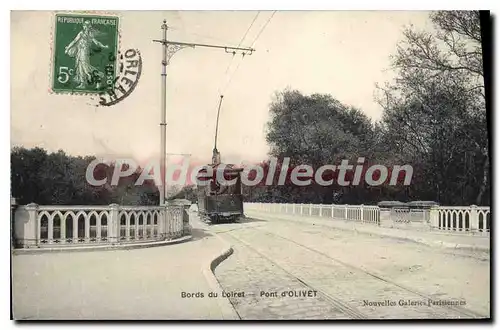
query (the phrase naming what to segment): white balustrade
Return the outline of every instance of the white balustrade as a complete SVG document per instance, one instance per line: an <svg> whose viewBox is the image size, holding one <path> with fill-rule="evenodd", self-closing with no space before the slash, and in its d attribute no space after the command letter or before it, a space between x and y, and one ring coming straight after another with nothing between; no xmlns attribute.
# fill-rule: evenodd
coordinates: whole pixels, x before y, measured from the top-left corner
<svg viewBox="0 0 500 330"><path fill-rule="evenodd" d="M377 206L363 206L363 222L365 223L369 223L373 224L380 225L380 208Z"/></svg>
<svg viewBox="0 0 500 330"><path fill-rule="evenodd" d="M483 235L490 235L491 218L490 207L464 206L436 206L429 209L417 209L403 208L381 209L377 206L353 205L332 205L310 204L284 204L262 203L244 203L245 210L254 211L264 211L268 208L272 213L283 214L292 214L297 216L330 218L356 222L373 224L381 226L387 226L403 228L427 228L427 230L447 231L471 233ZM381 210L385 214L381 223ZM270 205L275 205L275 207L270 207Z"/></svg>
<svg viewBox="0 0 500 330"><path fill-rule="evenodd" d="M390 209L390 216L394 224L409 224L411 221L410 213L410 209L408 208L401 208L395 207Z"/></svg>
<svg viewBox="0 0 500 330"><path fill-rule="evenodd" d="M130 244L136 242L151 242L179 238L186 234L189 225L183 226L189 220L184 214L184 206L179 205L159 206L122 206L115 204L107 206L43 206L35 204L17 207L14 217L14 234L16 246L26 248L39 247L87 245L120 244Z"/></svg>
<svg viewBox="0 0 500 330"><path fill-rule="evenodd" d="M348 205L334 205L312 204L292 204L270 203L244 203L245 210L252 211L270 212L272 213L308 216L314 217L333 218L349 220L365 223L371 223L378 224L380 218L378 206Z"/></svg>
<svg viewBox="0 0 500 330"><path fill-rule="evenodd" d="M435 207L431 209L430 216L431 228L435 230L446 231L478 233L476 234L489 235L491 223L491 212L489 207L479 207L472 205L473 206L459 207Z"/></svg>

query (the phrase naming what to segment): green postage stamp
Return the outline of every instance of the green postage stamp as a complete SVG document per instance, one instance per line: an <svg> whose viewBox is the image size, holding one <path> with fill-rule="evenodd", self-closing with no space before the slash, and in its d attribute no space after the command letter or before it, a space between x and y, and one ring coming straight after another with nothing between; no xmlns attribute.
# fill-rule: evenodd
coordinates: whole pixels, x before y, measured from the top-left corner
<svg viewBox="0 0 500 330"><path fill-rule="evenodd" d="M116 78L116 68L119 38L119 18L115 16L110 16L79 14L55 14L55 28L53 50L52 87L53 92L82 93L88 93L97 94L113 88Z"/></svg>

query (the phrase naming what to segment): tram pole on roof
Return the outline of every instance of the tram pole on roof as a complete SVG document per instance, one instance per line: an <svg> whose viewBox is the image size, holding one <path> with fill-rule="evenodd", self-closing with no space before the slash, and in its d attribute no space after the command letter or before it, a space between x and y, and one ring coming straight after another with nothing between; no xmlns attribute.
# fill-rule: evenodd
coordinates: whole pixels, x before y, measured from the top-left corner
<svg viewBox="0 0 500 330"><path fill-rule="evenodd" d="M159 189L160 195L159 205L164 205L166 201L167 191L167 185L165 181L166 173L166 151L167 147L166 142L166 118L166 90L167 66L169 63L172 56L178 51L187 47L193 48L198 47L202 47L220 49L224 49L226 53L229 53L234 55L238 52L242 52L245 55L250 55L256 50L252 48L236 47L229 46L183 42L167 40L167 32L168 28L167 21L163 19L163 23L161 27L163 31L163 38L160 40L153 40L153 42L157 42L162 44L162 62L161 85L161 103L160 140L160 167L163 172L162 177L162 185ZM219 154L215 146L214 150Z"/></svg>
<svg viewBox="0 0 500 330"><path fill-rule="evenodd" d="M220 100L217 113L216 124L215 133L214 146L212 159L212 163L215 164L220 164L221 160L219 151L217 149L217 142L218 130L219 116L222 102L223 98L223 95L220 95Z"/></svg>

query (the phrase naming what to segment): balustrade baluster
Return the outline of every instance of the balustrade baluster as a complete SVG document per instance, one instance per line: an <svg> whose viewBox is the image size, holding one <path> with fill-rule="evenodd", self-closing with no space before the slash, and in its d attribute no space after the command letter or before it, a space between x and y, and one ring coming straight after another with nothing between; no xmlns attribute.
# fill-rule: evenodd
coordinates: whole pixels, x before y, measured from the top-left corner
<svg viewBox="0 0 500 330"><path fill-rule="evenodd" d="M123 214L126 214L125 219L125 226L124 231L125 231L124 235L125 237L125 241L130 241L131 239L130 231L131 229L130 218L129 214L125 213ZM120 229L121 227L121 220L120 221ZM137 221L137 219L134 220ZM119 217L121 218L121 216ZM121 228L120 231L121 232ZM121 237L121 233L120 234Z"/></svg>
<svg viewBox="0 0 500 330"><path fill-rule="evenodd" d="M468 210L469 214L470 223L472 232L478 232L479 230L479 216L478 212L477 207L476 205L471 205Z"/></svg>
<svg viewBox="0 0 500 330"><path fill-rule="evenodd" d="M143 235L144 239L147 239L148 233L147 220L148 219L143 217ZM140 216L142 212L138 212L139 216Z"/></svg>
<svg viewBox="0 0 500 330"><path fill-rule="evenodd" d="M102 223L101 218L102 218L104 214L102 211L97 218L96 216L96 242L98 242L98 244L101 240L102 232L102 227L101 229Z"/></svg>
<svg viewBox="0 0 500 330"><path fill-rule="evenodd" d="M53 213L48 217L48 225L47 238L48 244L52 244L53 242L53 236L54 228L53 223L54 213Z"/></svg>
<svg viewBox="0 0 500 330"><path fill-rule="evenodd" d="M61 218L60 221L60 237L61 243L65 243L66 237L66 220L69 213L70 212L65 212Z"/></svg>
<svg viewBox="0 0 500 330"><path fill-rule="evenodd" d="M84 225L84 241L85 243L89 243L90 241L90 217L88 214L85 216Z"/></svg>
<svg viewBox="0 0 500 330"><path fill-rule="evenodd" d="M80 215L78 212L75 217L73 219L72 232L73 230L72 237L72 244L78 244L78 223L79 221Z"/></svg>

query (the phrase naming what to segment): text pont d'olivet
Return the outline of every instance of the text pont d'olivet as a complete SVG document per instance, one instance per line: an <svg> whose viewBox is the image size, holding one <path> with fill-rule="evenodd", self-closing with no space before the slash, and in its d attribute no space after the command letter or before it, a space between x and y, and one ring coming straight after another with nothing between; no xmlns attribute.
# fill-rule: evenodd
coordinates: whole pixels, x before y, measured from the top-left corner
<svg viewBox="0 0 500 330"><path fill-rule="evenodd" d="M317 295L317 291L315 290L288 290L284 291L280 291L282 292L274 291L260 291L260 297L278 298L279 297L316 297Z"/></svg>

